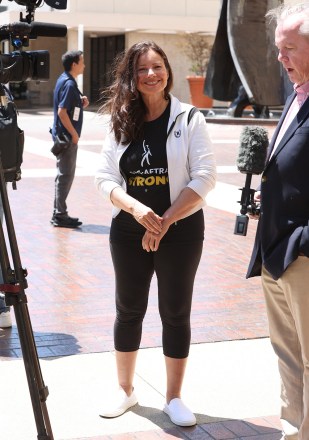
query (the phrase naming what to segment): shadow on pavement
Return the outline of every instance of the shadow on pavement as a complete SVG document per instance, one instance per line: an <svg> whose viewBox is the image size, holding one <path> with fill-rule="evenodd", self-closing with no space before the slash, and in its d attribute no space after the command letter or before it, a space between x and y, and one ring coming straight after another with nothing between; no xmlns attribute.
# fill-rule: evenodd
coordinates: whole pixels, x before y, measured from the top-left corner
<svg viewBox="0 0 309 440"><path fill-rule="evenodd" d="M233 439L240 438L244 439L248 437L253 439L257 436L263 435L267 435L270 440L277 440L281 439L281 431L269 425L269 423L261 418L258 423L254 423L244 420L232 419L228 419L220 417L214 417L203 414L195 413L197 421L197 425L192 427L180 427L175 425L171 428L166 428L166 422L170 420L166 414L166 421L162 417L162 411L156 408L137 405L130 410L135 414L147 419L158 426L158 428L168 434L173 435L173 438L185 439L184 434L190 438L210 438L207 434L219 439Z"/></svg>
<svg viewBox="0 0 309 440"><path fill-rule="evenodd" d="M109 234L110 230L110 228L109 226L90 224L83 224L82 227L78 228L75 229L75 231L82 233L103 234Z"/></svg>
<svg viewBox="0 0 309 440"><path fill-rule="evenodd" d="M81 346L77 343L77 339L73 336L65 333L57 333L33 332L39 358L52 358L73 355L81 353ZM22 358L22 354L18 332L16 325L9 329L0 329L0 360L7 360L11 358L17 359Z"/></svg>

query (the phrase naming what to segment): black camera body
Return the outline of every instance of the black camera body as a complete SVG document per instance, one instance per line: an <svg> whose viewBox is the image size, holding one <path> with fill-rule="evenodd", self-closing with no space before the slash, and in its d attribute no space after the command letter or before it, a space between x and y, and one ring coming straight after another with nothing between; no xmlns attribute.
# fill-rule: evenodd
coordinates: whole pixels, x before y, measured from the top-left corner
<svg viewBox="0 0 309 440"><path fill-rule="evenodd" d="M27 14L25 18L20 13L20 22L0 26L0 41L8 40L14 51L4 54L0 52L0 83L29 81L33 80L38 81L46 81L49 79L50 62L49 52L45 50L31 51L23 51L22 47L28 47L31 39L35 39L40 36L55 37L64 37L67 33L67 26L61 25L34 22L34 14L36 7L41 6L44 0L15 0L16 3L26 7ZM45 0L46 4L57 9L66 9L67 0Z"/></svg>
<svg viewBox="0 0 309 440"><path fill-rule="evenodd" d="M35 80L38 81L45 81L49 79L49 54L47 50L31 51L22 51L22 46L29 46L29 40L37 38L38 36L61 37L66 35L67 29L65 25L57 25L45 23L34 23L34 14L35 8L43 3L43 0L14 0L19 4L27 7L27 15L25 19L20 13L20 22L0 26L0 41L4 41L8 40L14 49L11 53L0 53L0 177L7 182L12 182L15 190L17 181L21 179L21 165L23 160L24 132L18 127L17 116L17 110L13 101L13 97L9 90L3 85L10 82L18 82ZM46 3L59 9L65 9L66 4L66 0L46 0Z"/></svg>
<svg viewBox="0 0 309 440"><path fill-rule="evenodd" d="M49 62L49 52L45 50L41 50L37 51L15 51L9 54L0 54L0 61L3 68L0 72L0 83L17 82L34 80L39 81L47 81L49 78L50 63Z"/></svg>

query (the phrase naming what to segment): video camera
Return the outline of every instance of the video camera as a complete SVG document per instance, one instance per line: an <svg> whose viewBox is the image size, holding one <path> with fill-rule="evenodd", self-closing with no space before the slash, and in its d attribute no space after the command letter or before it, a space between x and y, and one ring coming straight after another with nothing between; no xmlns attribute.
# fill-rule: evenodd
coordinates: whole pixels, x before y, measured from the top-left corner
<svg viewBox="0 0 309 440"><path fill-rule="evenodd" d="M51 37L64 37L67 33L67 26L47 23L34 22L34 17L35 9L45 3L49 6L56 9L66 9L67 4L67 0L7 0L14 1L18 4L26 7L27 14L24 18L20 12L20 21L11 24L0 26L0 41L8 40L14 50L10 54L0 52L0 83L18 82L34 80L39 81L47 81L49 78L49 52L46 50L30 51L22 51L22 47L28 47L30 39L35 39L40 36Z"/></svg>

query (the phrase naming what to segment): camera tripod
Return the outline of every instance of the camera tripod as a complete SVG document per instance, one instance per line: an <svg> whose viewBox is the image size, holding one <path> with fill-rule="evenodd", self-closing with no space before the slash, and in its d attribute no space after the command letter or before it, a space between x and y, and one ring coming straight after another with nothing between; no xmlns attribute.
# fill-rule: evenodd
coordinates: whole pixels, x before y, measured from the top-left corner
<svg viewBox="0 0 309 440"><path fill-rule="evenodd" d="M27 271L22 267L16 237L9 203L1 158L0 155L0 190L7 235L7 239L10 246L10 254L13 265L11 269L9 256L2 224L0 221L0 260L3 277L3 285L0 284L0 290L5 293L6 306L13 306L16 320L29 389L38 436L37 440L54 440L46 404L46 400L49 393L47 388L44 383L40 366L29 314L25 290L28 286L26 281Z"/></svg>

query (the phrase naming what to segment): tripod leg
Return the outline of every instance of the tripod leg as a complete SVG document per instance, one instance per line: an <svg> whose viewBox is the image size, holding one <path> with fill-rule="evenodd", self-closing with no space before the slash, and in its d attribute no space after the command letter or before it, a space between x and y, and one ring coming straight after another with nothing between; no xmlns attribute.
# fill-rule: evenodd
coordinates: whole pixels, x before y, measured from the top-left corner
<svg viewBox="0 0 309 440"><path fill-rule="evenodd" d="M54 440L46 405L46 399L48 395L48 389L44 385L30 319L27 303L27 299L24 290L27 286L26 277L27 273L22 267L11 213L1 160L0 157L0 191L8 238L10 246L10 254L12 258L14 270L10 266L9 255L5 238L1 222L0 223L0 262L3 276L4 284L0 286L1 290L5 292L6 304L9 306L13 306L19 335L20 341L32 404L38 436L38 440Z"/></svg>
<svg viewBox="0 0 309 440"><path fill-rule="evenodd" d="M28 309L26 296L24 292L18 295L12 294L6 294L6 303L13 306L19 335L25 368L34 414L39 440L53 440L53 436L50 422L46 404L46 400L48 395L48 389L44 383L38 357L34 338Z"/></svg>

